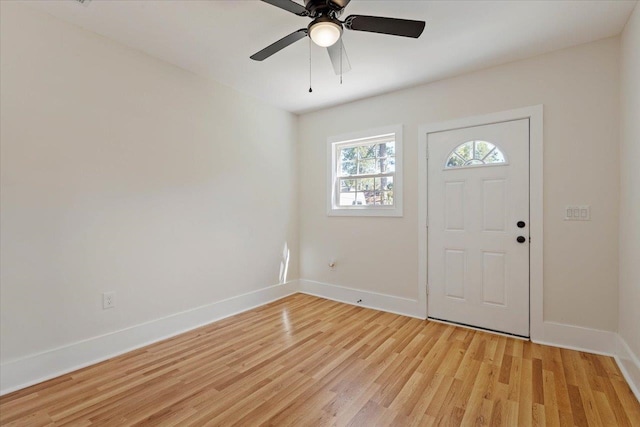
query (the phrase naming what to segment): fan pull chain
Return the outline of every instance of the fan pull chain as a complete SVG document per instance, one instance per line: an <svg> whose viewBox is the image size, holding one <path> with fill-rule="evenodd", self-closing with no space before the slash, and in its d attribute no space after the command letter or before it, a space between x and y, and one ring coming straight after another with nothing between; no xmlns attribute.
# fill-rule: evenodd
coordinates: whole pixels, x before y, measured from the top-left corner
<svg viewBox="0 0 640 427"><path fill-rule="evenodd" d="M343 46L342 40L339 40L340 44L340 83L342 86L343 80L343 66L342 68L343 61L343 50L344 44Z"/></svg>
<svg viewBox="0 0 640 427"><path fill-rule="evenodd" d="M311 54L312 44L311 46L312 41L310 37L309 38L309 93L311 93L313 92L312 87L312 71Z"/></svg>

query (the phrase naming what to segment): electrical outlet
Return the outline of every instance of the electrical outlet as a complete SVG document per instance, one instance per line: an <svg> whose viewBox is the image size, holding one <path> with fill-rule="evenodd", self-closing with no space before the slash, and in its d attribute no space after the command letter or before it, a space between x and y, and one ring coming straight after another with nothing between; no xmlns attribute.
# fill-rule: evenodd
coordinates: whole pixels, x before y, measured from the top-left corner
<svg viewBox="0 0 640 427"><path fill-rule="evenodd" d="M107 309L115 307L115 292L107 292L109 293L104 293L102 294L103 298L103 309Z"/></svg>

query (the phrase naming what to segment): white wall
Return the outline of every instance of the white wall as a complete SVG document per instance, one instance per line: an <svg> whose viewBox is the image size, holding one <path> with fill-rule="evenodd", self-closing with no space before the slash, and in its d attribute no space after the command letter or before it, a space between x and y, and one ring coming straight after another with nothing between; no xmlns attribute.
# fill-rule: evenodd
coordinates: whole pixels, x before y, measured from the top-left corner
<svg viewBox="0 0 640 427"><path fill-rule="evenodd" d="M619 38L612 38L513 63L304 115L300 119L300 277L304 279L412 299L418 298L417 146L419 125L539 104L544 104L544 320L616 332L618 321L618 234ZM325 212L326 142L328 136L403 122L405 139L404 218L353 218L327 217ZM588 204L592 206L592 222L564 222L563 213L565 204ZM337 270L329 271L326 263L331 257L337 260Z"/></svg>
<svg viewBox="0 0 640 427"><path fill-rule="evenodd" d="M296 117L160 61L15 2L1 2L1 248L1 359L3 363L277 284L283 247L288 242L293 256L288 278L297 278ZM102 311L101 292L116 291L116 308Z"/></svg>
<svg viewBox="0 0 640 427"><path fill-rule="evenodd" d="M619 333L635 355L636 360L640 360L640 193L640 101L640 7L637 6L627 23L621 38L621 123L620 166L620 245ZM640 386L640 375L637 380Z"/></svg>
<svg viewBox="0 0 640 427"><path fill-rule="evenodd" d="M636 355L640 354L639 316L640 280L635 266L640 260L640 176L634 162L640 159L639 100L639 13L636 9L622 36L622 67L617 37L301 116L298 129L296 117L172 66L14 2L0 2L2 60L0 64L0 198L0 362L10 364L36 354L277 284L283 245L288 242L292 254L288 279L298 278L298 229L302 278L410 299L417 298L417 136L418 125L537 104L545 106L545 320L612 331L617 329ZM396 123L405 124L405 215L401 218L355 218L325 216L326 137ZM564 204L591 204L593 221L574 223L561 221ZM101 310L101 292L116 291L117 308ZM338 260L335 272L326 267L330 257ZM623 141L618 154L619 128Z"/></svg>

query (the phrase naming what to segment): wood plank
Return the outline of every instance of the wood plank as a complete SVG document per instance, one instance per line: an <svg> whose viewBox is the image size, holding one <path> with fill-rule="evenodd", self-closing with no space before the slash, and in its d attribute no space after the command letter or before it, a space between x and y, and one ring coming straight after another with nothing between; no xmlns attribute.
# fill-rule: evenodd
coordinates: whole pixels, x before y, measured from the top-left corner
<svg viewBox="0 0 640 427"><path fill-rule="evenodd" d="M545 425L555 427L560 426L560 420L558 406L558 401L555 386L555 381L554 372L547 370L543 370L544 405L545 409Z"/></svg>
<svg viewBox="0 0 640 427"><path fill-rule="evenodd" d="M524 356L521 360L521 368L520 391L518 398L519 405L518 424L521 427L532 426L534 418L533 413L533 400L532 391L533 387L532 380L532 363L531 359L525 359Z"/></svg>

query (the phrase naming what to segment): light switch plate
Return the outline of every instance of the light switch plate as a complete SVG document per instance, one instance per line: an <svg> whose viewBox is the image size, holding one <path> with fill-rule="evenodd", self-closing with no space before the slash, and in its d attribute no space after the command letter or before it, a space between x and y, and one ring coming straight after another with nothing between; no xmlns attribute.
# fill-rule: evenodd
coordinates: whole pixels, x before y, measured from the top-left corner
<svg viewBox="0 0 640 427"><path fill-rule="evenodd" d="M567 205L565 208L564 220L569 221L590 221L591 219L590 205Z"/></svg>

